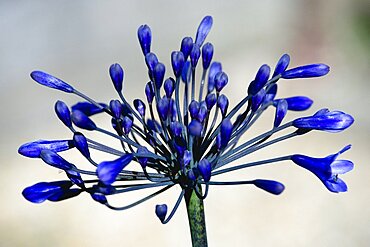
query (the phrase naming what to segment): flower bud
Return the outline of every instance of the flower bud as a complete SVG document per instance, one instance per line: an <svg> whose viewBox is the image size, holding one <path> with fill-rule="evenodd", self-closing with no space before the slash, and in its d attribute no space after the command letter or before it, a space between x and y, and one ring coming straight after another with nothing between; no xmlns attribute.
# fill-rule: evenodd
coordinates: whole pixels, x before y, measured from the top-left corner
<svg viewBox="0 0 370 247"><path fill-rule="evenodd" d="M212 26L213 22L213 20L211 16L207 16L203 18L197 30L195 42L199 47L201 47L205 40Z"/></svg>
<svg viewBox="0 0 370 247"><path fill-rule="evenodd" d="M58 100L55 104L55 108L54 108L57 115L60 120L69 128L73 127L72 126L72 123L70 113L70 111L67 105L63 102Z"/></svg>
<svg viewBox="0 0 370 247"><path fill-rule="evenodd" d="M37 82L42 85L69 93L70 93L74 92L74 88L65 82L51 75L41 71L33 71L30 76L31 76L31 78Z"/></svg>
<svg viewBox="0 0 370 247"><path fill-rule="evenodd" d="M133 158L133 154L124 154L124 155L117 159L112 161L107 161L101 162L98 166L96 171L98 176L99 180L106 185L111 185L116 179L116 178L121 171L130 163Z"/></svg>
<svg viewBox="0 0 370 247"><path fill-rule="evenodd" d="M117 63L113 64L112 64L109 69L110 76L114 86L117 92L121 92L123 87L123 84L124 72L121 66Z"/></svg>
<svg viewBox="0 0 370 247"><path fill-rule="evenodd" d="M181 74L183 67L185 63L185 59L184 54L180 51L175 51L171 53L171 59L173 71L176 77L176 78L180 76L181 76Z"/></svg>
<svg viewBox="0 0 370 247"><path fill-rule="evenodd" d="M305 78L318 77L326 75L330 70L330 66L323 64L309 64L311 65L306 65L298 67L288 70L283 73L282 74L282 78L286 79Z"/></svg>
<svg viewBox="0 0 370 247"><path fill-rule="evenodd" d="M152 36L150 28L148 25L141 25L138 29L137 35L138 35L139 42L144 56L150 52L150 49Z"/></svg>
<svg viewBox="0 0 370 247"><path fill-rule="evenodd" d="M272 77L274 77L278 75L284 73L287 68L289 64L290 60L290 56L288 54L284 54L279 60L276 66Z"/></svg>
<svg viewBox="0 0 370 247"><path fill-rule="evenodd" d="M193 41L191 37L186 37L182 39L181 45L181 49L180 49L184 56L184 58L185 62L188 58L193 47Z"/></svg>
<svg viewBox="0 0 370 247"><path fill-rule="evenodd" d="M212 44L210 43L206 43L202 48L202 53L203 69L206 70L209 68L213 55L214 51L214 48Z"/></svg>
<svg viewBox="0 0 370 247"><path fill-rule="evenodd" d="M72 121L77 127L88 130L92 131L97 129L97 127L93 121L82 112L78 110L74 110L76 111L72 111Z"/></svg>

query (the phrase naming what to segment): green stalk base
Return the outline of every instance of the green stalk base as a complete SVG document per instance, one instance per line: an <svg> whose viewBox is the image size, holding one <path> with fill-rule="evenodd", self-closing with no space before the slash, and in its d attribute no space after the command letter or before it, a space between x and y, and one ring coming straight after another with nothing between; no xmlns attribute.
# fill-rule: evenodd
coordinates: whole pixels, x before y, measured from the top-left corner
<svg viewBox="0 0 370 247"><path fill-rule="evenodd" d="M203 200L198 198L194 190L185 190L185 199L187 208L188 218L190 229L192 241L192 247L206 247L208 246L207 242L207 238L205 220ZM201 188L199 188L200 192L201 194Z"/></svg>

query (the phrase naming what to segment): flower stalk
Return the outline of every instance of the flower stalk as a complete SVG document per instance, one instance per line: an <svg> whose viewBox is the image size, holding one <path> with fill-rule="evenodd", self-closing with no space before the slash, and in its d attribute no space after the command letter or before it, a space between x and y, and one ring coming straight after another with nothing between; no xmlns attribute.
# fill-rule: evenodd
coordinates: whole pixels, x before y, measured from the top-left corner
<svg viewBox="0 0 370 247"><path fill-rule="evenodd" d="M204 247L208 246L207 242L206 223L205 219L203 199L198 197L194 189L187 189L185 192L185 199L187 211L190 230L192 242L192 247ZM201 186L199 184L199 191L202 192Z"/></svg>

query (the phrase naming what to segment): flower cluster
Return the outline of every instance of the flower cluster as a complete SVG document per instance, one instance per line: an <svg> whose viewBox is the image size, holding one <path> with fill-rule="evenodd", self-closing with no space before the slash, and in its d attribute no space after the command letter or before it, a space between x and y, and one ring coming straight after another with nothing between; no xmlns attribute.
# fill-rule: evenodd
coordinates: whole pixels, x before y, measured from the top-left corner
<svg viewBox="0 0 370 247"><path fill-rule="evenodd" d="M345 192L348 186L337 176L353 169L353 163L348 160L337 160L338 156L351 147L347 146L337 153L321 158L314 158L300 154L296 154L236 165L230 163L270 145L295 137L301 136L313 130L332 132L338 132L350 127L354 120L350 115L340 111L320 110L313 115L299 118L289 122L283 123L288 111L304 111L311 107L313 102L309 97L299 96L277 99L277 82L281 79L307 78L324 76L330 71L326 64L312 64L289 69L290 55L284 54L279 60L272 74L268 65L262 65L247 88L247 95L233 108L229 108L229 98L221 92L228 83L228 76L223 70L220 62L212 61L214 50L213 44L204 42L213 24L212 17L206 16L201 22L197 30L195 40L190 37L183 38L179 50L171 53L171 61L174 77L167 77L165 66L151 50L152 35L151 30L147 25L140 26L137 33L139 42L147 65L149 80L145 87L146 102L140 99L134 99L133 104L129 104L123 90L124 71L119 64L110 65L109 74L119 99L113 99L107 104L97 102L60 79L41 71L31 72L32 79L42 85L82 97L83 101L69 107L62 101L56 101L55 112L64 125L72 131L72 139L60 140L40 140L23 144L18 151L21 155L32 158L40 158L47 164L65 172L69 180L49 182L41 182L24 189L23 195L29 202L38 203L45 201L60 201L74 197L83 192L91 194L92 199L114 210L124 210L146 201L176 185L181 188L181 192L170 214L168 214L166 204L156 205L155 212L162 223L166 223L171 219L187 191L194 191L200 199L206 198L210 185L234 185L249 184L276 195L280 194L284 189L284 185L277 181L262 179L243 181L214 181L218 175L250 167L289 160L315 174L330 192ZM248 141L240 143L240 139L269 107L276 108L272 128ZM158 191L125 206L112 206L106 197L116 194L157 187ZM92 164L93 169L85 170L67 161L60 153L74 148L78 149L88 162ZM123 146L120 150L96 141L85 136L88 131L95 131L111 137ZM92 117L100 113L106 113L111 120L112 130L103 129L93 122ZM89 154L92 149L117 157L99 163ZM198 83L196 70L200 68L202 72ZM78 129L85 130L86 134L80 133Z"/></svg>

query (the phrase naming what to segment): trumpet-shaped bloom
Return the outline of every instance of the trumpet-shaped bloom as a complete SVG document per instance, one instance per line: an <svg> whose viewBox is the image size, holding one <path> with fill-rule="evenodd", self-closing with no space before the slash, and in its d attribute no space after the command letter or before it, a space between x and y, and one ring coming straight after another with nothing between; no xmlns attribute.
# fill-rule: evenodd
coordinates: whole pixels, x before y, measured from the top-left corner
<svg viewBox="0 0 370 247"><path fill-rule="evenodd" d="M347 160L337 160L338 156L348 150L352 146L348 145L338 152L339 153L329 155L329 156L322 158L315 158L303 155L296 154L291 157L292 161L298 165L310 171L316 175L324 184L330 192L343 192L347 191L347 185L337 175L342 174L349 172L353 169L354 165L351 161Z"/></svg>

